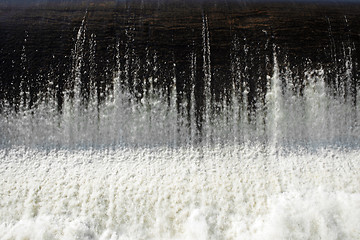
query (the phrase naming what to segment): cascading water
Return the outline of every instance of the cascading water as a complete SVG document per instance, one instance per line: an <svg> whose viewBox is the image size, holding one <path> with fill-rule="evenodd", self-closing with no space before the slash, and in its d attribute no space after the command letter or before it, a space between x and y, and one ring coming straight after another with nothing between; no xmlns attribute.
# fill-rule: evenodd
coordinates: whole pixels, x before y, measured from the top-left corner
<svg viewBox="0 0 360 240"><path fill-rule="evenodd" d="M8 240L13 239L360 239L360 174L360 88L354 55L355 45L349 38L338 46L335 42L329 18L324 18L324 24L328 23L332 63L336 66L317 64L308 59L299 65L306 66L299 72L284 55L283 49L266 34L266 43L254 52L251 48L254 44L236 34L232 35L227 67L229 76L221 74L214 55L220 53L212 45L211 14L200 12L198 37L190 41L184 62L177 61L175 52L168 53L169 58L164 60L159 57L162 53L150 44L140 51L135 45L138 25L127 24L118 36L105 62L106 68L99 79L97 52L102 41L97 34L90 32L91 9L86 11L74 35L69 76L59 82L52 72L41 78L47 80L46 88L32 97L27 66L29 59L25 45L21 48L21 84L17 95L1 98L0 132L0 239ZM31 34L26 31L25 44ZM112 67L109 59L114 59Z"/></svg>

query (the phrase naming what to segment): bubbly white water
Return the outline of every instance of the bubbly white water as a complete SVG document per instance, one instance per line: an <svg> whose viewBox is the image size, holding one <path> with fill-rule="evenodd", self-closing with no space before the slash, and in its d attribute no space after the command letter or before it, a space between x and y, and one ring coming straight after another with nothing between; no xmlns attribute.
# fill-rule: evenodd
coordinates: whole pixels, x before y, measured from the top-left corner
<svg viewBox="0 0 360 240"><path fill-rule="evenodd" d="M290 68L280 71L274 46L273 75L268 77L267 90L259 93L254 112L248 109L249 79L241 79L240 61L235 54L241 48L247 49L234 39L234 54L231 65L232 75L236 75L231 92L231 104L223 103L221 113L212 114L210 36L207 16L203 15L203 39L204 105L202 139L195 139L199 131L196 127L194 100L196 58L194 51L191 56L191 92L187 107L189 114L185 117L176 111L176 77L170 76L173 84L168 95L156 91L152 85L157 80L150 76L147 96L138 101L121 88L130 79L121 79L120 71L129 71L129 54L135 51L127 46L125 56L121 56L117 45L117 65L114 69L113 89L101 104L91 82L90 99L87 106L82 105L81 86L81 67L83 63L86 29L86 13L77 34L73 55L72 76L74 80L73 97L66 91L62 112L57 111L56 99L45 97L31 110L24 104L17 113L5 107L0 116L0 240L89 239L205 239L360 239L360 94L349 94L353 69L350 47L345 63L336 79L337 89L326 83L324 69L320 67L306 70L301 93L290 73ZM134 63L138 67L159 68L155 56L146 60L146 66L140 66L139 60ZM90 58L95 58L96 35L90 35ZM127 59L124 68L120 66L120 57ZM242 88L234 87L242 83ZM360 93L358 85L355 92Z"/></svg>
<svg viewBox="0 0 360 240"><path fill-rule="evenodd" d="M186 239L360 239L360 174L360 151L335 148L321 148L311 151L301 148L290 151L280 150L275 153L261 145L246 145L240 146L215 146L211 148L140 148L77 150L58 150L50 151L22 148L1 150L0 227L1 239Z"/></svg>

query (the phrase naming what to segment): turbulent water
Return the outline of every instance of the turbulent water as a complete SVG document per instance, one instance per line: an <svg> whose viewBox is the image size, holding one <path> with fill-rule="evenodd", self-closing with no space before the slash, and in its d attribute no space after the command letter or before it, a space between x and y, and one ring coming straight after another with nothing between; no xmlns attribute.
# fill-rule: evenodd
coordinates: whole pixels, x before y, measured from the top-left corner
<svg viewBox="0 0 360 240"><path fill-rule="evenodd" d="M1 151L1 220L0 231L3 239L359 239L360 206L359 181L359 150L320 147L315 150L299 148L295 151L288 151L273 153L261 145L217 146L209 148L125 148L94 150L46 150L15 148Z"/></svg>
<svg viewBox="0 0 360 240"><path fill-rule="evenodd" d="M297 76L287 62L280 63L277 56L280 48L274 44L271 48L272 54L265 64L272 66L271 74L262 77L267 81L252 92L251 77L243 74L243 63L236 52L249 50L241 44L236 35L232 42L231 65L232 84L220 98L214 98L210 33L206 14L202 14L202 60L200 68L194 51L189 57L190 80L187 97L181 101L175 71L170 69L166 74L171 83L160 90L155 75L141 81L136 76L136 70L147 68L155 72L164 66L156 63L156 54L147 57L145 65L141 65L130 47L122 55L117 44L116 61L110 86L101 93L90 80L85 92L82 67L87 56L91 66L94 56L95 36L86 32L86 15L77 30L72 56L73 66L71 72L73 86L63 91L64 98L61 107L51 82L48 90L38 96L38 102L29 107L29 89L23 86L17 97L21 101L16 105L5 99L1 99L0 132L0 239L269 239L360 239L360 85L354 74L353 45L342 43L343 57L333 59L340 65L337 70L329 70L327 66L313 65L309 62L302 73ZM196 71L199 67L203 73L201 78L204 83L201 96L197 93ZM133 63L133 79L129 78L130 59ZM140 91L135 85L139 83L144 80ZM22 60L26 61L27 56L23 53ZM87 40L90 48L84 48Z"/></svg>

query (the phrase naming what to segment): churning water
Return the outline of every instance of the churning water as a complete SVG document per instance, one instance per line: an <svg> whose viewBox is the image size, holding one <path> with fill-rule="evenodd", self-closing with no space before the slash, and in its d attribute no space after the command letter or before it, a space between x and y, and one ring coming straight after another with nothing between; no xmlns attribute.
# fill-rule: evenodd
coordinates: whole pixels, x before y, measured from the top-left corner
<svg viewBox="0 0 360 240"><path fill-rule="evenodd" d="M86 33L86 14L78 30L73 51L72 87L64 91L64 101L60 110L55 95L51 89L39 97L35 106L29 108L27 100L21 101L16 111L5 99L0 117L0 239L267 239L360 239L360 93L358 81L353 76L352 44L343 45L342 67L326 81L326 67L309 65L300 76L296 76L286 62L279 64L277 57L278 47L272 46L272 55L267 64L272 66L271 75L265 76L267 82L249 96L252 78L244 78L237 51L247 51L246 46L241 46L236 35L232 41L231 70L234 80L228 92L215 102L213 95L210 33L206 13L202 18L202 78L204 82L200 105L196 92L196 71L200 63L196 62L195 52L189 55L190 85L186 101L179 101L175 71L170 70L167 76L172 82L163 89L156 87L158 78L150 76L145 80L137 78L134 69L130 80L130 60L135 69L148 68L155 71L163 66L156 63L156 54L149 54L143 66L127 44L125 53L116 52L117 64L113 71L113 81L101 100L95 86L90 82L85 94L81 69L87 50L91 65L96 36ZM140 98L132 86L144 81ZM20 92L20 99L27 99L28 89ZM123 57L125 65L120 64Z"/></svg>

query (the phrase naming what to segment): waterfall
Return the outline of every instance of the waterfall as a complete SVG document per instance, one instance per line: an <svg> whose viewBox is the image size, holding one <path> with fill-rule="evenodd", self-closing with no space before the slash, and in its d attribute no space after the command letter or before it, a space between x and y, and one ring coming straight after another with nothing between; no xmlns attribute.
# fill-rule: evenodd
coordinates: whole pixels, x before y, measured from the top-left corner
<svg viewBox="0 0 360 240"><path fill-rule="evenodd" d="M282 136L281 137L282 132L281 125L283 121L284 115L283 109L282 104L283 106L282 91L282 84L279 73L279 68L276 56L276 53L274 53L274 66L273 75L269 80L268 87L268 91L266 95L266 104L268 110L267 115L267 122L269 139L271 144L275 146L280 142L281 142Z"/></svg>
<svg viewBox="0 0 360 240"><path fill-rule="evenodd" d="M202 36L203 50L203 63L204 81L205 115L205 124L206 140L208 144L212 141L211 138L213 138L211 131L212 131L211 120L211 116L210 118L212 104L211 97L212 99L211 88L211 62L210 57L211 59L210 44L209 34L208 21L207 16L203 14Z"/></svg>
<svg viewBox="0 0 360 240"><path fill-rule="evenodd" d="M42 11L60 15L55 33L61 34L61 48L55 43L58 39L50 34L40 38L35 27L22 28L17 42L4 33L9 45L0 46L0 60L10 68L0 67L0 116L0 239L97 239L101 240L136 239L360 239L360 181L360 96L358 46L356 35L357 14L342 14L340 20L333 14L308 18L305 9L300 18L304 28L291 29L280 5L235 5L205 4L197 8L184 2L171 5L175 10L162 2L152 3L143 1L112 4L89 3L86 10L79 4L58 12L49 7ZM283 30L288 31L294 42L286 41ZM28 18L39 13L30 8ZM64 34L66 26L71 29L69 35ZM298 16L298 10L291 10L294 16ZM316 7L308 3L301 7Z"/></svg>
<svg viewBox="0 0 360 240"><path fill-rule="evenodd" d="M273 51L273 67L272 76L266 76L267 83L266 92L258 89L253 97L248 81L243 73L249 66L242 67L239 57L233 54L231 69L233 78L229 97L231 106L224 100L220 103L212 99L211 88L210 51L206 16L203 21L203 46L204 98L204 112L197 109L194 83L197 79L197 61L195 53L191 53L188 67L191 73L190 90L189 98L180 103L177 91L176 63L169 71L170 82L161 94L156 94L155 83L158 87L158 77L149 75L147 79L141 80L137 72L146 68L149 73L159 68L155 52L152 58L148 51L146 63L143 67L135 52L126 43L124 56L120 55L120 42L116 46L116 65L114 69L112 86L104 100L100 100L102 93L93 75L96 70L95 49L96 45L95 34L89 37L89 83L82 83L82 67L86 40L85 16L78 31L73 55L74 63L73 69L74 85L68 90L62 113L51 110L53 114L45 115L54 105L55 99L39 104L43 106L29 110L23 110L23 114L8 115L2 122L2 129L13 129L3 136L2 142L12 145L20 145L26 142L30 145L47 145L51 146L80 145L94 146L103 144L122 145L141 145L148 146L162 144L183 146L196 138L196 131L201 131L204 137L203 144L208 145L223 143L255 141L266 142L275 147L287 144L310 143L329 144L349 143L358 138L359 127L357 123L358 113L358 106L352 83L352 67L351 50L347 51L344 71L336 77L343 80L333 88L325 82L325 72L324 68L306 70L304 74L304 86L294 85L294 77L287 62L282 70L278 62L276 46ZM203 114L203 127L196 130L197 120L195 114ZM235 36L233 49L235 53L240 52L239 43ZM251 109L249 101L252 97L256 102L256 109ZM32 126L19 128L23 124L29 124L29 120ZM261 102L261 95L265 95L265 102ZM120 65L123 57L125 65ZM45 121L47 128L41 127ZM190 107L184 107L186 102ZM262 129L266 129L265 136ZM145 88L140 90L140 85Z"/></svg>

